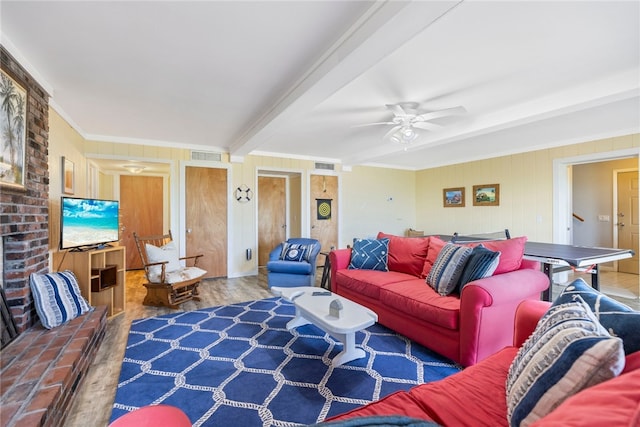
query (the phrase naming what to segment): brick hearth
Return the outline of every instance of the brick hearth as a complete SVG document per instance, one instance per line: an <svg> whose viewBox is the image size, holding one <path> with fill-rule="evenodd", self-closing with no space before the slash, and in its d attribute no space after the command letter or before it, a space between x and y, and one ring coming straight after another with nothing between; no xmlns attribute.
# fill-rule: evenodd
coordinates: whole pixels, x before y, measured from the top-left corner
<svg viewBox="0 0 640 427"><path fill-rule="evenodd" d="M80 385L104 337L106 329L106 306L99 306L95 310L49 331L38 324L24 332L14 341L2 351L0 370L0 405L2 409L0 417L0 426L5 427L32 426L62 426L72 403L76 388Z"/></svg>

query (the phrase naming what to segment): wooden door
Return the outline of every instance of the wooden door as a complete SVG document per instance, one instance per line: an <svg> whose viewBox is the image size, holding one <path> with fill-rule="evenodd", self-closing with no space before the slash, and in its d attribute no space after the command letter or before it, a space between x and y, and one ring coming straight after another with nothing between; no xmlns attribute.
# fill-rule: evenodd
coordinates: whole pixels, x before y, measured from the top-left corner
<svg viewBox="0 0 640 427"><path fill-rule="evenodd" d="M207 277L227 277L227 249L228 245L227 226L228 221L227 216L228 191L227 186L227 169L200 167L186 167L185 171L186 213L185 219L186 229L186 255L204 254L198 261L198 267L207 270ZM174 236L175 240L179 236Z"/></svg>
<svg viewBox="0 0 640 427"><path fill-rule="evenodd" d="M163 205L163 178L155 176L120 175L120 225L121 229L120 244L126 247L126 269L139 269L143 267L133 236L133 231L142 236L162 234L168 230L163 230Z"/></svg>
<svg viewBox="0 0 640 427"><path fill-rule="evenodd" d="M638 171L618 172L618 186L617 190L618 194L618 204L617 208L618 212L617 224L618 228L618 248L631 249L635 251L635 255L631 258L618 261L618 271L626 273L639 274L639 214L638 210L639 204L639 190Z"/></svg>
<svg viewBox="0 0 640 427"><path fill-rule="evenodd" d="M310 237L316 239L321 243L322 247L321 251L326 252L330 251L332 247L338 248L338 180L337 176L321 175L310 175L310 190L311 204L310 220L311 228ZM324 265L324 257L319 257L317 265Z"/></svg>
<svg viewBox="0 0 640 427"><path fill-rule="evenodd" d="M258 266L265 266L269 259L269 254L275 247L286 239L286 179L282 177L278 177L258 176Z"/></svg>

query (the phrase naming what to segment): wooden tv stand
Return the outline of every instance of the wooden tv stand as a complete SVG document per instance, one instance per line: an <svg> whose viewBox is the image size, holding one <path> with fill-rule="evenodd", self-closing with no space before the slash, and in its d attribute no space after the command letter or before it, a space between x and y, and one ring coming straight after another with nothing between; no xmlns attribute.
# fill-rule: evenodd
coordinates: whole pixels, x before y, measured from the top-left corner
<svg viewBox="0 0 640 427"><path fill-rule="evenodd" d="M71 270L77 277L81 292L91 306L106 305L108 309L107 315L111 317L125 312L126 296L126 250L124 246L114 246L75 252L67 251L54 253L54 265L59 271Z"/></svg>

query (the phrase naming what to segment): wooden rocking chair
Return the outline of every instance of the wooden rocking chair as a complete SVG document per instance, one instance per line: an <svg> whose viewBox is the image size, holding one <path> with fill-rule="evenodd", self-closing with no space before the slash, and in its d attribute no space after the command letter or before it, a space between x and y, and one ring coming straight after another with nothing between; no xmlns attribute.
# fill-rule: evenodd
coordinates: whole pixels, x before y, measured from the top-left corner
<svg viewBox="0 0 640 427"><path fill-rule="evenodd" d="M199 300L198 293L198 287L202 278L207 272L196 266L198 259L203 256L202 254L190 256L179 257L177 248L173 242L170 230L168 234L142 237L135 232L133 234L145 271L147 281L144 285L148 291L142 304L153 306L166 306L177 309L181 303L191 300ZM193 260L193 266L183 266L181 261Z"/></svg>

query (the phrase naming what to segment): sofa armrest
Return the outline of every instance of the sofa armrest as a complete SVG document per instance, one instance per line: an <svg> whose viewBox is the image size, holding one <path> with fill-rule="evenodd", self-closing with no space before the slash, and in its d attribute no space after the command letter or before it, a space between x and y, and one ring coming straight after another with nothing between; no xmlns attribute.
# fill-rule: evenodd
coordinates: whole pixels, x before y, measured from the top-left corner
<svg viewBox="0 0 640 427"><path fill-rule="evenodd" d="M515 320L513 345L516 347L520 347L528 337L532 334L540 319L550 307L551 303L546 301L525 300L520 303L516 309Z"/></svg>
<svg viewBox="0 0 640 427"><path fill-rule="evenodd" d="M513 345L515 311L519 303L524 300L539 300L542 292L548 288L549 284L548 277L540 271L529 269L518 270L474 281L464 286L461 294L460 309L460 363L466 366L476 363L506 346Z"/></svg>
<svg viewBox="0 0 640 427"><path fill-rule="evenodd" d="M336 273L338 270L347 269L349 265L351 256L351 248L347 248L343 249L337 249L330 251L329 256L330 263L331 267L331 292L337 293L338 286L336 282Z"/></svg>

